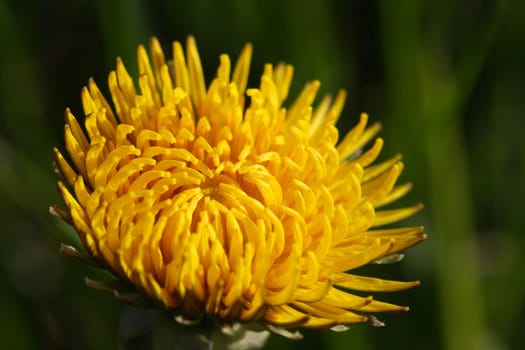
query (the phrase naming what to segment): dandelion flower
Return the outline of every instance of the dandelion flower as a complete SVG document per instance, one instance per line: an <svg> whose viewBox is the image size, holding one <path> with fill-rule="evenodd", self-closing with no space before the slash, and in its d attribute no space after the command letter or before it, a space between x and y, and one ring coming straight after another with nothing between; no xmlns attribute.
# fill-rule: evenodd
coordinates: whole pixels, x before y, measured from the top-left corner
<svg viewBox="0 0 525 350"><path fill-rule="evenodd" d="M185 52L179 42L173 42L173 59L167 61L157 39L151 39L150 55L142 45L137 49L139 77L135 82L119 58L108 80L111 105L92 79L80 94L85 116L84 127L68 109L65 113L65 143L67 154L54 150L56 165L63 179L57 184L67 209L53 207L52 211L72 224L88 254L82 255L70 246L62 246L64 252L108 270L117 277L117 282L88 282L92 286L109 289L126 301L138 303L146 301L175 314L182 320L197 321L206 318L226 324L253 322L277 329L296 327L340 329L349 324L368 322L379 325L373 314L409 309L377 300L366 293L402 290L420 284L416 282L401 282L356 275L351 271L368 263L400 259L400 252L426 238L421 227L383 228L417 212L421 206L396 209L380 209L410 191L411 184L395 185L403 167L399 155L373 165L383 145L382 139L376 137L380 124L367 125L367 115L363 114L355 127L341 139L335 126L344 104L345 94L342 90L333 100L330 96L313 105L320 83L316 81L307 84L293 103L284 105L292 78L292 67L288 65L265 65L258 88L247 88L252 47L246 44L233 68L229 56L221 54L216 76L207 87L194 38L189 37Z"/></svg>

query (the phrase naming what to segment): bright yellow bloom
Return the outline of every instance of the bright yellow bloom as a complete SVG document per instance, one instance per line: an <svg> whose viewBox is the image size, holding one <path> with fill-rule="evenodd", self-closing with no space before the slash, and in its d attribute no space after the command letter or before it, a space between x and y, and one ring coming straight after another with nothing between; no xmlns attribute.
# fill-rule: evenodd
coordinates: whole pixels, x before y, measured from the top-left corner
<svg viewBox="0 0 525 350"><path fill-rule="evenodd" d="M229 56L221 55L216 77L207 88L195 42L189 37L185 55L180 42L173 43L173 61L167 61L157 40L153 39L149 57L143 45L137 49L139 76L137 87L119 58L108 79L114 110L91 79L81 95L85 116L84 129L70 111L66 109L65 142L70 162L55 148L56 164L65 181L58 184L68 210L53 209L74 226L92 260L135 288L141 296L191 321L207 317L223 322L259 322L266 325L284 327L326 327L376 321L372 313L409 309L355 295L350 291L371 292L394 291L416 286L419 282L397 282L350 274L351 270L371 262L398 258L400 252L426 238L421 227L386 229L378 227L401 220L417 212L421 206L398 209L377 210L402 196L411 188L410 184L394 185L403 168L399 155L372 166L383 145L380 138L367 151L361 151L380 129L379 123L366 128L367 116L363 114L358 124L340 141L335 125L343 107L346 93L340 92L334 100L327 96L316 107L312 105L320 83L310 82L289 108L283 107L292 78L292 67L288 65L266 65L258 88L246 89L252 50L250 45L245 46L232 72ZM106 284L122 296L122 289ZM65 251L75 255L73 248L64 247Z"/></svg>

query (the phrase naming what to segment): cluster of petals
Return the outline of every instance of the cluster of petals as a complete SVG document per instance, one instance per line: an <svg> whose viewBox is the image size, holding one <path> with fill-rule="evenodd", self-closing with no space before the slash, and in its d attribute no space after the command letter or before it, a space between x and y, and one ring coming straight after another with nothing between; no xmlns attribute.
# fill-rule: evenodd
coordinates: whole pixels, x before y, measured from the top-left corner
<svg viewBox="0 0 525 350"><path fill-rule="evenodd" d="M73 247L64 246L64 251L109 270L120 282L90 283L95 286L112 289L117 295L129 299L130 285L139 298L176 313L186 320L198 320L206 316L225 323L255 322L278 327L330 327L374 321L373 314L388 311L401 311L409 308L375 300L370 294L375 292L396 291L415 286L420 282L398 282L353 274L352 270L372 262L400 259L400 252L426 238L422 227L384 228L417 212L422 206L392 209L380 209L409 192L411 184L395 185L403 167L399 155L375 164L384 142L376 137L380 124L367 125L367 115L363 114L355 127L341 138L335 125L343 108L345 93L341 90L334 99L328 96L313 105L320 83L310 82L291 104L284 105L292 78L293 68L288 65L265 65L258 88L247 88L252 48L246 44L233 68L228 55L221 55L215 78L207 86L196 45L190 36L185 50L179 42L173 42L173 60L167 60L157 39L151 39L150 54L142 45L137 49L139 78L134 82L120 58L108 79L111 105L92 79L82 91L81 96L85 116L82 127L70 111L66 109L65 142L67 154L54 150L56 165L63 179L58 185L66 208L52 207L53 211L69 222L77 231L87 255L82 257Z"/></svg>

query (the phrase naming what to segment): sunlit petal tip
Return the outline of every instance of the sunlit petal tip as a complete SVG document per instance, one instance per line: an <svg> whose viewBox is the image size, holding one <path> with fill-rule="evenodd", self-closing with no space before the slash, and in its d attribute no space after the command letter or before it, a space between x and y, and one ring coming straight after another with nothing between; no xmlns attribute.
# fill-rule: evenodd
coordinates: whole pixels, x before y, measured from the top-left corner
<svg viewBox="0 0 525 350"><path fill-rule="evenodd" d="M150 36L149 44L150 42L150 47L157 46L161 47L160 43L157 37L156 36L152 36L151 38Z"/></svg>
<svg viewBox="0 0 525 350"><path fill-rule="evenodd" d="M53 169L55 174L60 176L61 174L61 173L56 161L54 160L53 159L51 166L52 164Z"/></svg>
<svg viewBox="0 0 525 350"><path fill-rule="evenodd" d="M274 326L270 325L267 325L268 330L272 332L273 333L277 334L289 339L294 340L299 340L303 339L303 335L298 331L296 331L292 332L284 328Z"/></svg>
<svg viewBox="0 0 525 350"><path fill-rule="evenodd" d="M346 89L339 89L334 102L332 106L332 108L338 111L342 110L342 106L343 107L348 95L348 93Z"/></svg>
<svg viewBox="0 0 525 350"><path fill-rule="evenodd" d="M404 254L393 254L386 256L379 259L373 260L372 263L377 264L390 264L399 262L404 259Z"/></svg>
<svg viewBox="0 0 525 350"><path fill-rule="evenodd" d="M49 209L49 214L55 217L63 219L67 221L69 221L70 217L69 213L65 210L60 208L57 206L50 206Z"/></svg>
<svg viewBox="0 0 525 350"><path fill-rule="evenodd" d="M329 329L335 332L345 332L349 330L351 328L345 325L337 325L332 327Z"/></svg>
<svg viewBox="0 0 525 350"><path fill-rule="evenodd" d="M232 80L237 86L240 93L244 92L246 89L248 80L251 61L253 50L252 43L247 43L243 48L240 54L234 69L233 72Z"/></svg>
<svg viewBox="0 0 525 350"><path fill-rule="evenodd" d="M384 327L385 325L385 323L381 321L379 321L376 317L372 315L368 315L367 319L367 323L374 327Z"/></svg>
<svg viewBox="0 0 525 350"><path fill-rule="evenodd" d="M421 281L417 280L412 282L413 285L410 287L415 287L420 285L421 283Z"/></svg>
<svg viewBox="0 0 525 350"><path fill-rule="evenodd" d="M235 334L235 330L232 324L224 324L220 326L220 331L224 334L228 336L232 336Z"/></svg>
<svg viewBox="0 0 525 350"><path fill-rule="evenodd" d="M137 56L139 56L139 57L143 55L143 54L147 54L147 53L145 45L141 44L137 46Z"/></svg>
<svg viewBox="0 0 525 350"><path fill-rule="evenodd" d="M190 319L186 318L182 315L176 315L175 317L174 315L174 320L178 323L185 326L195 326L199 324L201 320L199 319Z"/></svg>
<svg viewBox="0 0 525 350"><path fill-rule="evenodd" d="M253 53L253 44L249 42L243 46L243 47L238 59L238 64L243 67L246 71L244 74L248 75L250 66Z"/></svg>
<svg viewBox="0 0 525 350"><path fill-rule="evenodd" d="M86 264L90 265L94 267L101 268L103 267L99 261L95 259L88 255L80 253L75 247L62 243L61 244L59 250L61 254L62 254L66 256L74 258Z"/></svg>
<svg viewBox="0 0 525 350"><path fill-rule="evenodd" d="M69 119L72 114L70 108L68 107L67 106L64 110L64 120L66 124L69 122Z"/></svg>

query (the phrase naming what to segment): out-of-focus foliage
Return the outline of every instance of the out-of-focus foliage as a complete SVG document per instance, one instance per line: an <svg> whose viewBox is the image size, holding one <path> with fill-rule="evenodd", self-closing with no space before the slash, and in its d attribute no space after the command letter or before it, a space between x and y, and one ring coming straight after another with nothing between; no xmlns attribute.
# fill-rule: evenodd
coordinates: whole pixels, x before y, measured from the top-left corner
<svg viewBox="0 0 525 350"><path fill-rule="evenodd" d="M246 41L252 41L255 49L251 84L256 85L264 63L284 60L295 65L294 94L310 79L321 79L323 93L347 89L350 95L339 127L346 132L363 110L384 124L385 156L401 151L406 162L404 179L414 182L415 187L405 203L425 202L427 209L409 222L426 225L430 240L409 251L403 263L371 271L392 279L422 279L420 288L387 296L392 302L411 305L410 313L384 316L385 329L360 325L343 334L326 331L307 332L301 344L273 335L267 348L278 349L358 348L363 349L519 349L525 317L525 279L523 275L525 241L522 198L525 194L525 98L525 44L524 3L519 1L348 1L170 1L79 1L7 0L0 3L0 311L0 349L117 349L121 303L110 295L86 288L82 276L104 279L100 272L58 255L59 242L78 243L73 230L48 215L48 206L60 202L55 186L51 150L54 145L62 146L63 109L68 106L80 117L80 88L93 76L102 88L118 54L127 62L134 62L135 47L155 34L168 49L172 40L184 40L188 34L195 34L208 78L213 75L222 51L235 56Z"/></svg>

